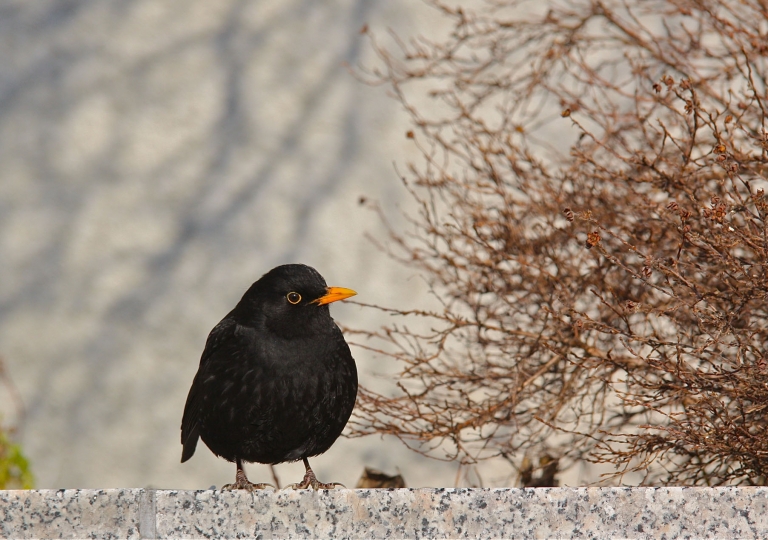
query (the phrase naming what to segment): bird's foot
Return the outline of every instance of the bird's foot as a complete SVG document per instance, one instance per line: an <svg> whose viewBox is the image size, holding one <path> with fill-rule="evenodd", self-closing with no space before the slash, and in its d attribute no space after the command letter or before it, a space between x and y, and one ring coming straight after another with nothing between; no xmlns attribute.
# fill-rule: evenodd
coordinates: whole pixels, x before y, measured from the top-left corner
<svg viewBox="0 0 768 540"><path fill-rule="evenodd" d="M221 489L225 491L239 490L240 489L252 492L270 487L276 489L273 485L266 483L260 483L256 484L249 481L243 468L241 460L237 459L237 470L235 483L223 485Z"/></svg>
<svg viewBox="0 0 768 540"><path fill-rule="evenodd" d="M286 489L307 489L311 488L315 490L321 490L319 489L329 490L334 489L337 485L346 488L343 484L335 482L331 483L323 483L318 481L314 473L311 469L308 469L304 477L300 483L296 483L286 486Z"/></svg>
<svg viewBox="0 0 768 540"><path fill-rule="evenodd" d="M276 489L272 484L266 483L253 483L247 480L243 481L239 478L235 483L223 485L221 489L222 491L245 490L249 492L253 492L255 491L269 488Z"/></svg>

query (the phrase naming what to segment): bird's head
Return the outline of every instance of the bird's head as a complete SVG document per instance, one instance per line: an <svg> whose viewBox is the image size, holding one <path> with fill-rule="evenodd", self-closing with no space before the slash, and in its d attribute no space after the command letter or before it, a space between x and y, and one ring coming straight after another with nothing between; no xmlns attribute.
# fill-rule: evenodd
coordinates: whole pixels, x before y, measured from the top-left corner
<svg viewBox="0 0 768 540"><path fill-rule="evenodd" d="M311 334L327 326L331 322L328 304L351 297L357 293L353 290L339 287L328 287L324 279L314 268L301 264L289 264L275 267L252 285L243 297L233 313L240 323L262 323L275 333L287 337L304 334Z"/></svg>

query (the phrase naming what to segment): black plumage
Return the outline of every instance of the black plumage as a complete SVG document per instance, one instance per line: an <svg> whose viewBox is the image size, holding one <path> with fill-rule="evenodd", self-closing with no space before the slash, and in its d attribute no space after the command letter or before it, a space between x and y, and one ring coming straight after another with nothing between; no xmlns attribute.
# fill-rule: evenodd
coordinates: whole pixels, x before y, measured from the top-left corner
<svg viewBox="0 0 768 540"><path fill-rule="evenodd" d="M353 410L358 387L356 365L342 334L330 315L328 304L355 295L354 291L337 287L327 287L325 281L317 271L307 265L291 264L274 268L251 286L234 309L210 332L186 403L181 427L182 463L194 454L199 437L213 453L237 464L236 482L224 487L230 489L253 489L265 486L249 483L242 465L243 461L270 464L303 460L307 471L303 481L293 487L333 488L335 484L318 483L307 458L325 453L340 435Z"/></svg>

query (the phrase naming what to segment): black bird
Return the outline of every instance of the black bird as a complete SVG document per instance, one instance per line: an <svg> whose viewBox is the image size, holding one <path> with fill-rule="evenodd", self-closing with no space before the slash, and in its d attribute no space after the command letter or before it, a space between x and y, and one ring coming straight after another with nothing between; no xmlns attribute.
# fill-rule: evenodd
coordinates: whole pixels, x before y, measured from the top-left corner
<svg viewBox="0 0 768 540"><path fill-rule="evenodd" d="M303 460L306 470L305 478L293 488L333 489L338 483L319 483L307 459L327 451L343 431L354 407L358 386L356 365L342 334L330 315L328 304L355 295L355 291L338 287L327 287L325 280L315 269L299 263L275 267L253 284L232 311L210 332L186 403L181 426L182 464L193 455L199 437L215 455L237 464L236 481L222 489L260 489L268 485L249 483L243 467L244 461L271 464Z"/></svg>

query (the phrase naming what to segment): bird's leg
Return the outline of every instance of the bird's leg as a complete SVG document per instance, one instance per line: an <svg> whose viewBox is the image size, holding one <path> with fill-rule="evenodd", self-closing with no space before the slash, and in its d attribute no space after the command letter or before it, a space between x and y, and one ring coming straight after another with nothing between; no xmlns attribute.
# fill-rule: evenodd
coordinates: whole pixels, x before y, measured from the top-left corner
<svg viewBox="0 0 768 540"><path fill-rule="evenodd" d="M240 458L236 458L237 471L236 474L236 481L232 484L226 484L220 489L229 491L239 489L243 489L251 492L269 487L275 488L271 484L263 483L255 484L250 482L247 477L242 464L242 460Z"/></svg>
<svg viewBox="0 0 768 540"><path fill-rule="evenodd" d="M319 482L310 466L306 456L303 460L305 466L306 472L301 482L297 484L292 484L286 487L288 488L297 489L306 489L311 488L315 490L324 489L334 489L336 486L347 487L340 483L323 483Z"/></svg>

